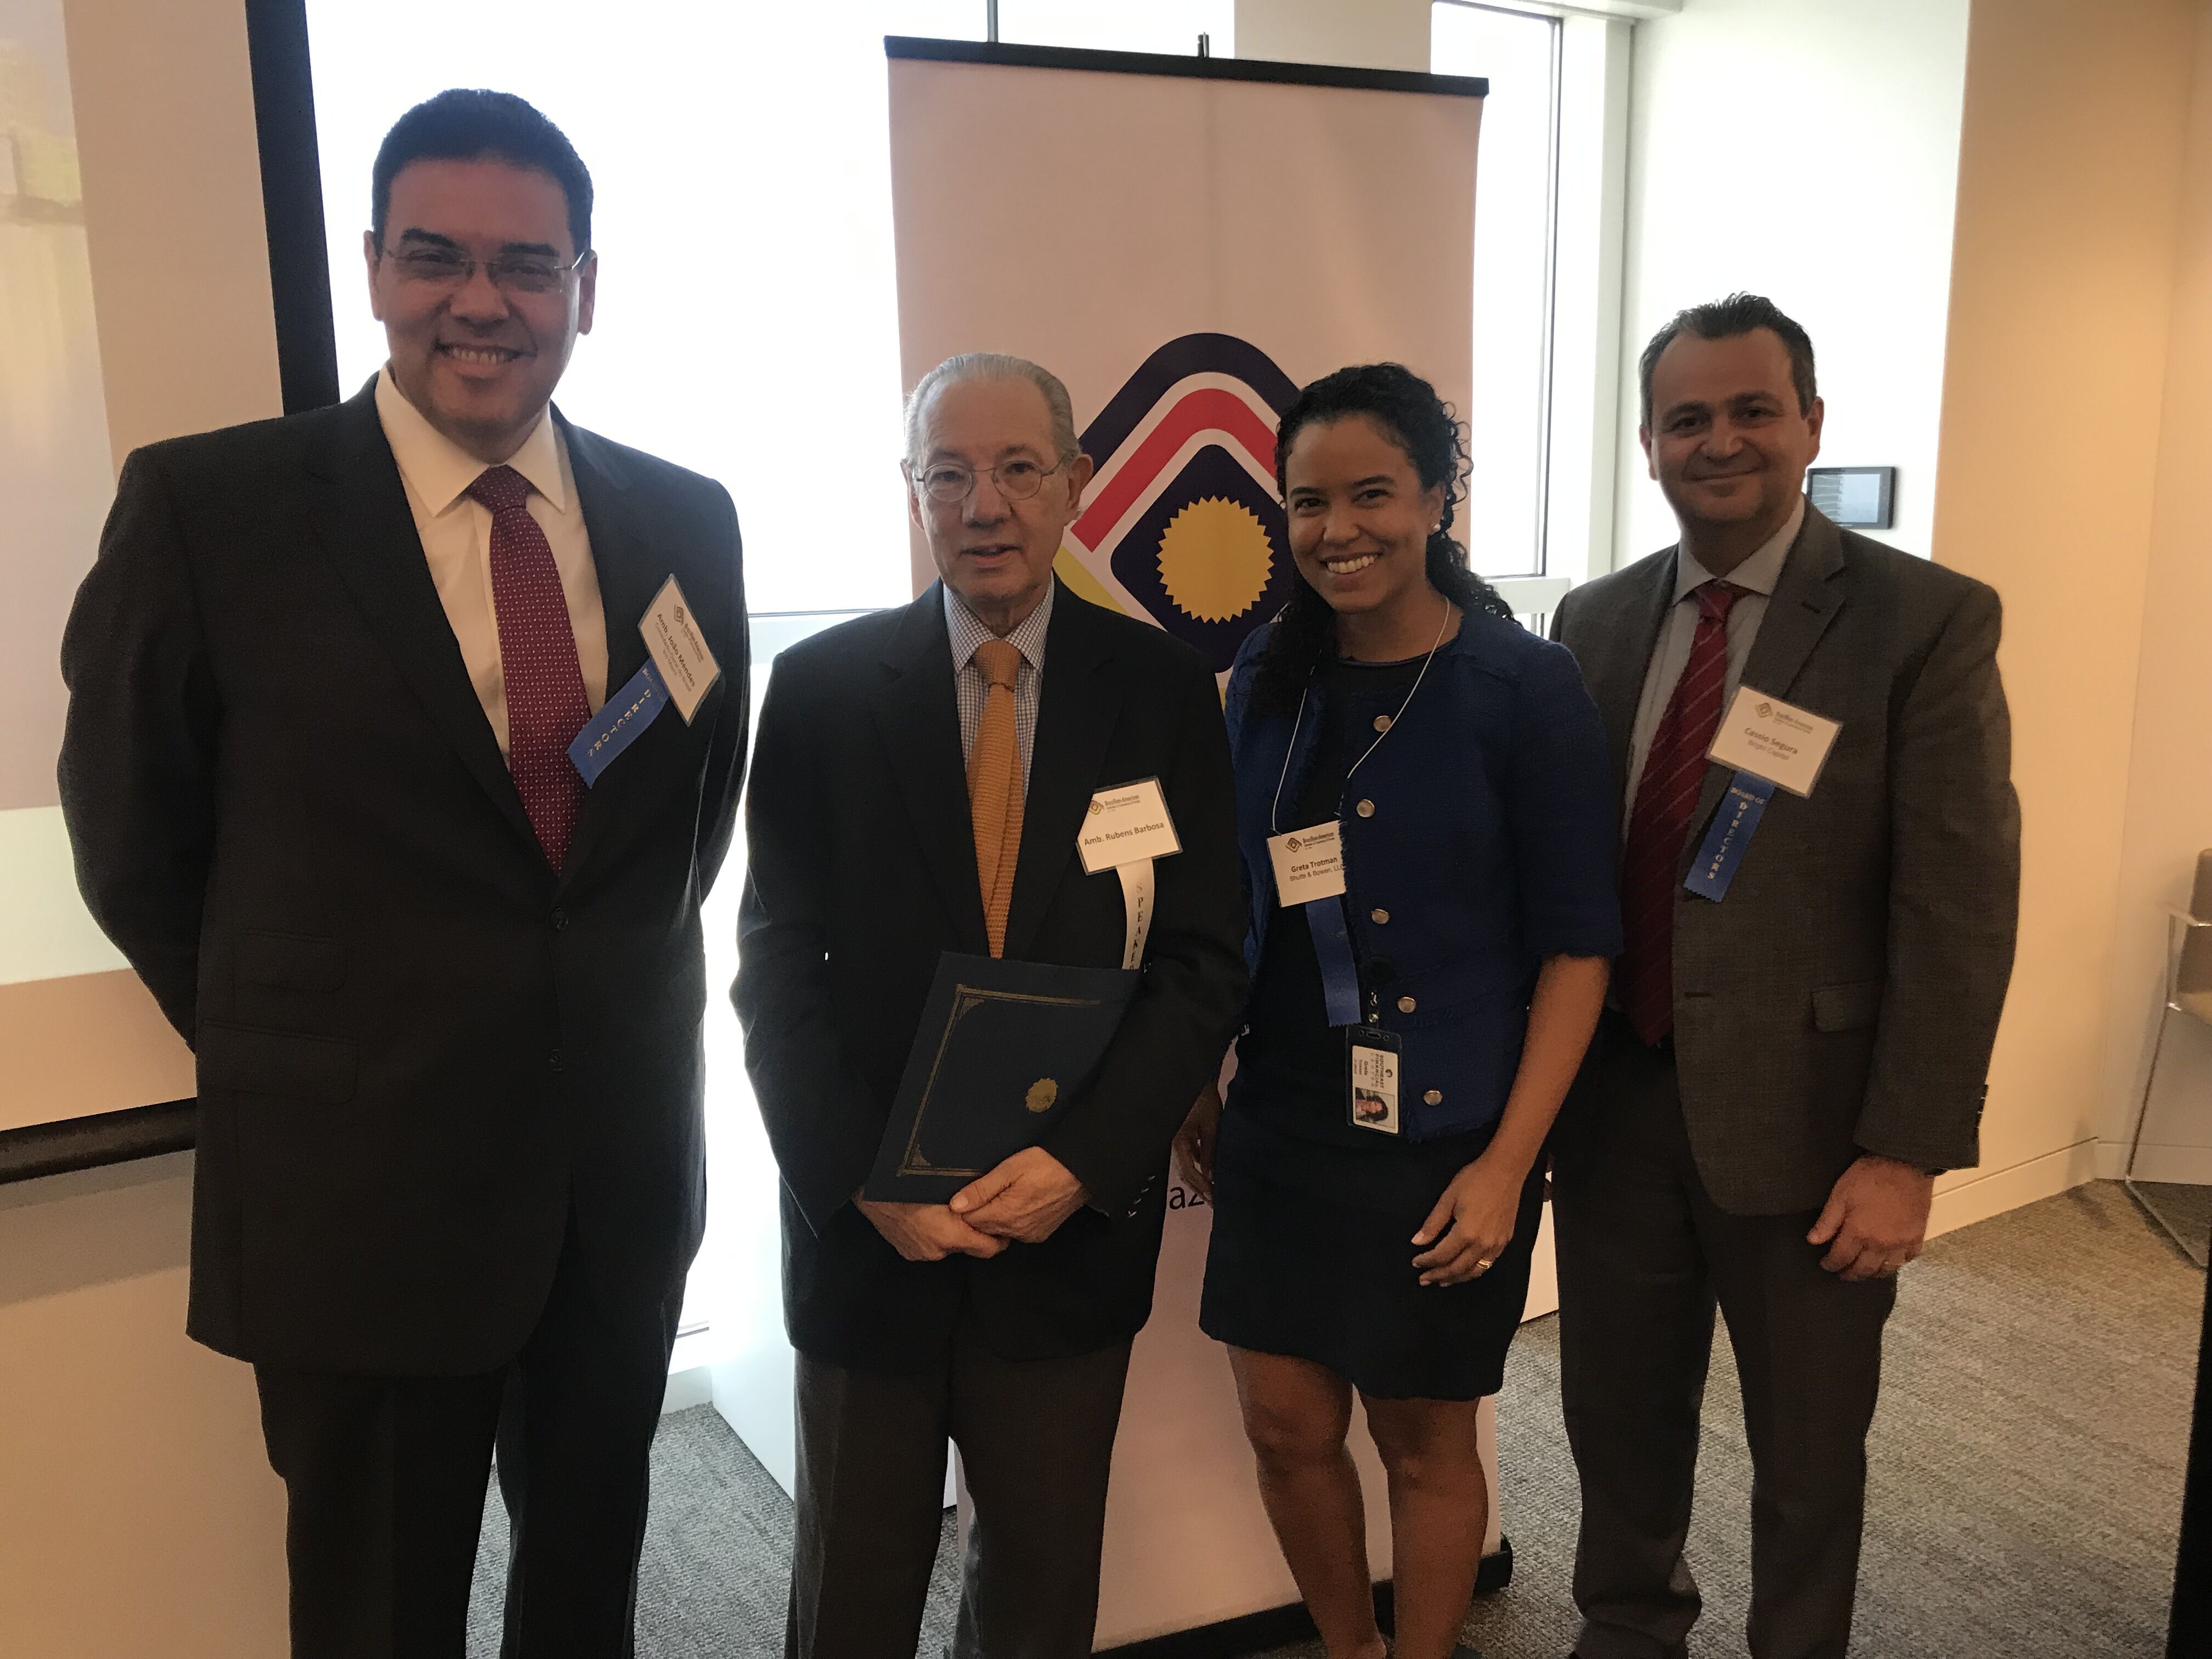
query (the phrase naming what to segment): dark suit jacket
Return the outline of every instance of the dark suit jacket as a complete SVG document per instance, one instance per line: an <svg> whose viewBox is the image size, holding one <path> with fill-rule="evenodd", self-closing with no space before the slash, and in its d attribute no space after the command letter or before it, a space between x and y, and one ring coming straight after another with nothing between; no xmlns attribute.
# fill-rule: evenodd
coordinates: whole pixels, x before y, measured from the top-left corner
<svg viewBox="0 0 2212 1659"><path fill-rule="evenodd" d="M1121 884L1112 872L1085 876L1075 854L1079 823L1098 788L1158 775L1184 850L1157 863L1157 904L1141 984L1091 1091L1056 1122L1045 1146L1085 1184L1093 1200L1041 1245L1016 1244L992 1261L904 1261L850 1201L871 1169L941 952L987 953L951 662L940 586L910 605L829 630L779 656L765 700L747 809L749 871L740 921L741 971L734 991L755 1091L781 1172L787 1314L794 1346L830 1363L881 1370L919 1370L942 1352L963 1302L971 1306L987 1345L1008 1358L1073 1356L1133 1335L1149 1314L1171 1137L1224 1054L1246 988L1232 779L1218 690L1198 654L1162 632L1059 592L1050 624L1006 956L1044 963L1118 968L1125 929Z"/></svg>
<svg viewBox="0 0 2212 1659"><path fill-rule="evenodd" d="M2009 775L2009 721L1996 659L2002 612L1995 590L1971 578L1839 529L1809 505L1749 654L1741 683L1840 722L1842 729L1809 799L1777 790L1722 902L1674 890L1674 971L1676 1054L1683 1105L1701 1178L1723 1208L1745 1215L1815 1208L1862 1149L1932 1169L1974 1165L1985 1074L2013 962L2020 863L2020 813ZM1574 651L1607 724L1619 800L1645 670L1674 590L1673 548L1571 592L1556 616L1555 635ZM1710 765L1682 858L1686 874L1732 773ZM1571 1165L1575 1116L1571 1107L1555 1145L1563 1169Z"/></svg>
<svg viewBox="0 0 2212 1659"><path fill-rule="evenodd" d="M690 725L669 711L613 763L582 804L566 872L546 865L439 602L370 390L335 408L149 446L128 459L95 565L80 591L62 648L71 696L61 763L61 794L86 902L197 1053L200 1106L189 1330L222 1352L294 1368L381 1375L473 1373L503 1363L535 1323L574 1212L587 1270L607 1297L663 1298L680 1286L702 1222L701 1026L705 984L697 906L730 842L746 738L746 646L737 525L718 484L562 422L606 612L611 693L645 659L637 621L666 576L675 574L725 672Z"/></svg>

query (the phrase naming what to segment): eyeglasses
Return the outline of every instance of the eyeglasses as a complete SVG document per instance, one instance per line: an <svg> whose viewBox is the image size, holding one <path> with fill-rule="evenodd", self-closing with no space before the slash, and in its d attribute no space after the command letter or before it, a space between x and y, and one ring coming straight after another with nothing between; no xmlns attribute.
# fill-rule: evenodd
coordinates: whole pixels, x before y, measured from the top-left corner
<svg viewBox="0 0 2212 1659"><path fill-rule="evenodd" d="M915 474L909 466L909 476L922 491L938 504L951 506L965 502L975 489L979 473L992 475L1000 496L1014 501L1035 497L1047 476L1061 470L1064 460L1047 468L1033 459L1021 458L978 470L954 462L937 462Z"/></svg>
<svg viewBox="0 0 2212 1659"><path fill-rule="evenodd" d="M559 289L590 253L588 249L565 265L542 258L504 256L480 262L453 250L414 249L399 252L380 248L380 252L394 264L404 281L430 289L455 290L471 282L480 264L493 284L502 292L541 295Z"/></svg>

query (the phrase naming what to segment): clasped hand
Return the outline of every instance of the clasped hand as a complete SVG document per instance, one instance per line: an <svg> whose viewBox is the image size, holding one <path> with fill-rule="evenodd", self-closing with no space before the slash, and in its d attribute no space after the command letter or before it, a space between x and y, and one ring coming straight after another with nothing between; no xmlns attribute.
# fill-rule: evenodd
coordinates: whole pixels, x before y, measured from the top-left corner
<svg viewBox="0 0 2212 1659"><path fill-rule="evenodd" d="M1012 1243L1042 1243L1088 1199L1086 1188L1063 1164L1041 1148L1031 1147L1013 1155L955 1194L947 1205L873 1201L855 1194L854 1204L905 1260L917 1261L938 1261L957 1253L988 1260Z"/></svg>

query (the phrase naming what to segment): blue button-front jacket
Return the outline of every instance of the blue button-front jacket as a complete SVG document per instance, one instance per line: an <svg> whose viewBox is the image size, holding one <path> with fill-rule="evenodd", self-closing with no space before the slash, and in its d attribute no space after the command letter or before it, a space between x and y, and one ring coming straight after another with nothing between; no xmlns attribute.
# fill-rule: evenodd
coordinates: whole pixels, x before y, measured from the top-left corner
<svg viewBox="0 0 2212 1659"><path fill-rule="evenodd" d="M1441 647L1401 720L1348 781L1340 811L1347 873L1346 912L1361 963L1387 962L1392 970L1380 998L1382 1024L1403 1037L1400 1099L1408 1136L1419 1139L1481 1127L1502 1114L1523 1045L1529 996L1540 960L1555 954L1613 957L1622 947L1615 880L1619 823L1601 719L1568 651L1500 617L1469 611L1455 638ZM1271 821L1279 789L1285 815L1294 811L1322 727L1322 687L1314 684L1285 776L1292 714L1251 714L1249 691L1271 623L1248 638L1231 672L1225 708L1237 778L1240 846L1251 911L1246 960L1255 972L1267 928L1279 920L1304 925L1279 908L1267 845L1269 835L1304 826ZM1401 695L1359 700L1358 730L1373 729L1367 714L1395 715Z"/></svg>

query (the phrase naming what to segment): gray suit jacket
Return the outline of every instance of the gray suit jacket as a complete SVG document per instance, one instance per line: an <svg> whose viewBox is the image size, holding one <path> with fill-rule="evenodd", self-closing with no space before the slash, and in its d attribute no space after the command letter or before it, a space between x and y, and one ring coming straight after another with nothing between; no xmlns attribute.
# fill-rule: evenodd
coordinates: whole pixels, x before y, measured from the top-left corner
<svg viewBox="0 0 2212 1659"><path fill-rule="evenodd" d="M2009 718L1996 665L2001 603L1989 586L1838 528L1809 506L1746 665L1743 684L1839 721L1842 729L1810 799L1776 791L1723 902L1676 890L1674 949L1675 1048L1684 1111L1701 1179L1721 1207L1744 1215L1815 1208L1862 1149L1933 1169L1974 1165L1986 1070L2012 964L2017 916L2020 813L2009 775ZM1554 634L1577 658L1607 727L1617 787L1625 790L1632 727L1650 657L1674 589L1673 548L1572 591L1556 614ZM1686 873L1732 774L1711 765L1682 859Z"/></svg>

